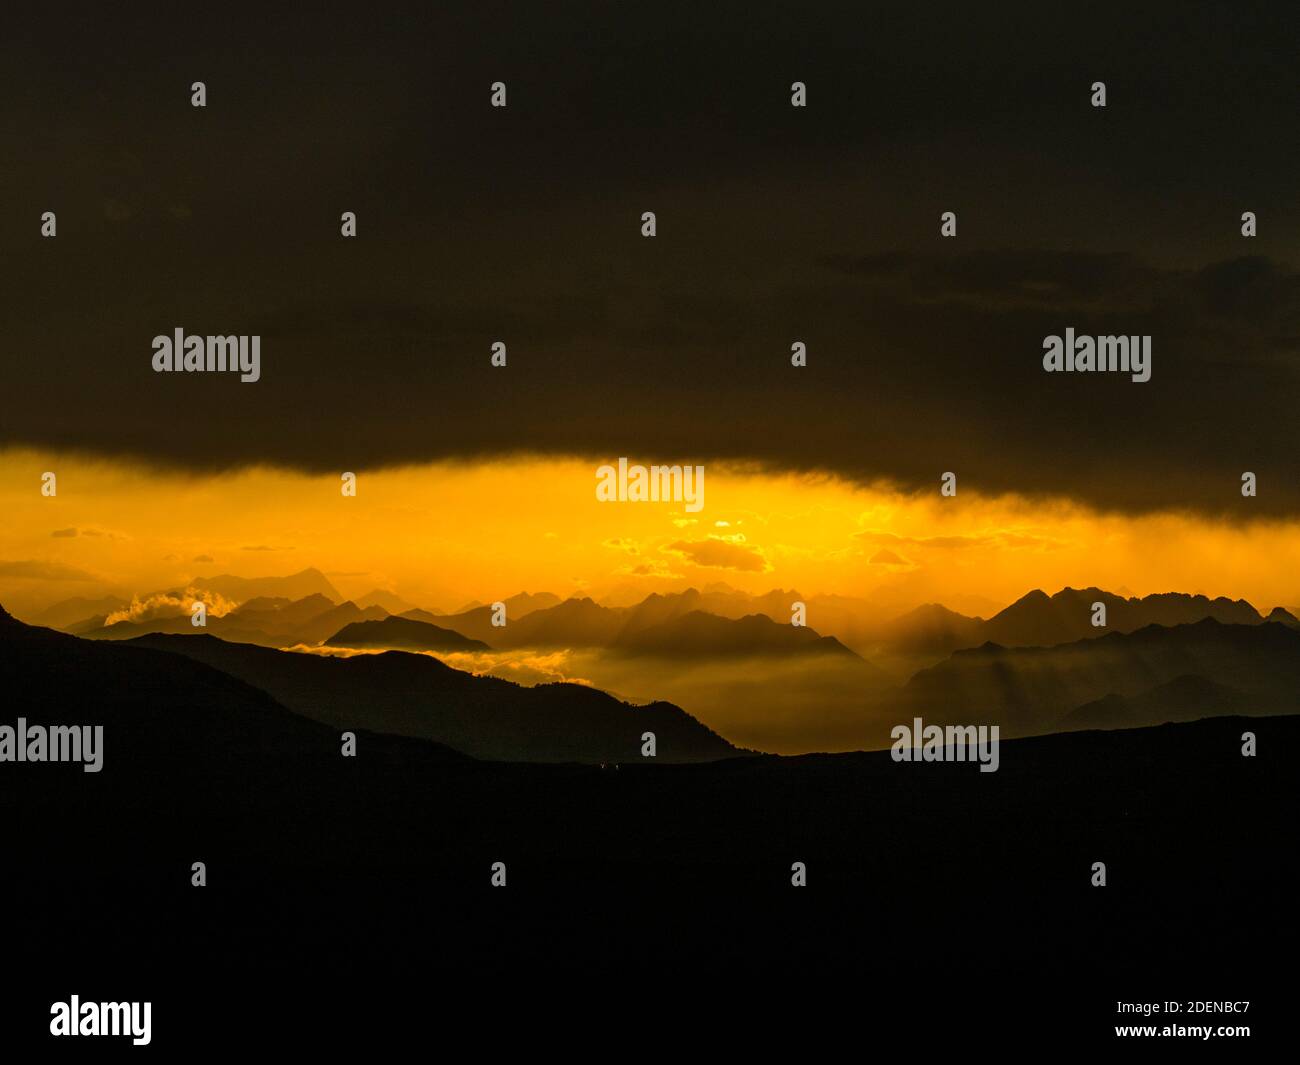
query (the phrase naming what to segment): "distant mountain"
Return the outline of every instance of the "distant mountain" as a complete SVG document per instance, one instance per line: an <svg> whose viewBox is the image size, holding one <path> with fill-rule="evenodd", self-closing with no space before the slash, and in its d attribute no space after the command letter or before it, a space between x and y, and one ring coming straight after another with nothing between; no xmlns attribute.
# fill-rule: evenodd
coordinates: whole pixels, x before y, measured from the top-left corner
<svg viewBox="0 0 1300 1065"><path fill-rule="evenodd" d="M1046 646L1102 636L1109 632L1132 632L1151 624L1166 626L1193 624L1207 618L1234 625L1259 624L1265 619L1245 600L1211 599L1204 596L1170 593L1127 599L1096 588L1080 589L1066 588L1050 597L1040 590L1032 591L987 621L980 630L981 641L989 641L1006 646ZM1105 627L1094 627L1091 621L1094 602L1105 603L1107 615Z"/></svg>
<svg viewBox="0 0 1300 1065"><path fill-rule="evenodd" d="M644 628L626 631L611 645L613 649L622 652L674 658L729 657L753 655L812 654L820 653L859 657L832 637L823 637L809 627L777 623L765 615L757 614L734 620L699 611L694 611L683 616Z"/></svg>
<svg viewBox="0 0 1300 1065"><path fill-rule="evenodd" d="M698 607L711 597L691 588L683 593L650 596L632 607L605 607L586 597L569 599L549 608L538 609L517 620L510 618L504 627L492 627L490 606L437 619L439 625L499 648L614 648L622 653L699 658L710 656L734 657L749 654L800 653L810 650L855 655L838 641L809 628L790 625L788 597L797 593L778 591L769 594L783 604L778 619L753 611L735 618L716 615ZM741 593L714 593L712 599L726 598L733 607L753 600Z"/></svg>
<svg viewBox="0 0 1300 1065"><path fill-rule="evenodd" d="M946 654L958 649L977 645L983 641L984 623L982 619L968 617L938 604L925 604L892 620L885 630L885 637L894 649L903 653L929 653Z"/></svg>
<svg viewBox="0 0 1300 1065"><path fill-rule="evenodd" d="M154 648L192 657L266 692L287 708L340 729L359 727L377 732L430 739L479 758L521 761L638 762L644 731L656 733L658 762L694 762L727 757L741 752L677 706L659 701L642 707L626 704L597 689L575 684L550 684L529 688L499 679L454 670L431 656L392 651L342 658L228 643L211 636L188 637L152 635L133 640L129 646Z"/></svg>
<svg viewBox="0 0 1300 1065"><path fill-rule="evenodd" d="M429 610L418 608L414 608L400 612L397 616L417 621L421 621L432 624L436 623L437 619L443 616L437 609Z"/></svg>
<svg viewBox="0 0 1300 1065"><path fill-rule="evenodd" d="M196 578L191 582L193 587L201 589L210 589L227 598L240 603L256 597L269 596L284 597L294 601L315 594L323 595L337 603L342 601L343 597L321 572L313 567L291 575L282 577L247 578L231 575L223 575L207 578Z"/></svg>
<svg viewBox="0 0 1300 1065"><path fill-rule="evenodd" d="M943 662L918 672L902 689L897 712L904 718L915 715L940 723L998 723L1015 735L1053 731L1070 712L1113 695L1123 698L1142 724L1160 723L1139 718L1163 705L1173 710L1169 695L1186 695L1192 683L1211 695L1195 704L1197 714L1249 712L1257 715L1296 712L1300 707L1300 631L1281 624L1225 625L1209 617L1194 624L1169 627L1151 625L1133 633L1116 633L1049 647L1007 648L993 644L956 652ZM1102 713L1123 713L1125 708L1112 700L1109 708L1091 707L1073 720L1089 720ZM1166 692L1146 693L1176 680L1180 684Z"/></svg>
<svg viewBox="0 0 1300 1065"><path fill-rule="evenodd" d="M325 645L354 648L380 648L413 651L487 651L492 649L485 642L471 639L451 630L408 618L391 616L380 620L359 621L349 624L324 641Z"/></svg>
<svg viewBox="0 0 1300 1065"><path fill-rule="evenodd" d="M613 639L622 623L620 612L600 606L588 598L566 600L556 605L531 611L520 618L513 617L507 600L506 625L498 627L492 625L493 613L491 606L481 606L462 613L438 617L437 624L498 648L537 647L602 647Z"/></svg>
<svg viewBox="0 0 1300 1065"><path fill-rule="evenodd" d="M495 645L505 647L599 647L608 645L615 639L623 624L623 612L599 606L591 598L571 598L552 607L535 611L516 621L494 630L497 635ZM443 622L454 628L451 618Z"/></svg>
<svg viewBox="0 0 1300 1065"><path fill-rule="evenodd" d="M506 626L493 626L494 610L490 604L469 605L454 614L437 615L439 625L446 626L468 637L488 642L495 646L523 646L520 640L513 637L503 637L503 629L514 629L521 620L540 611L548 611L564 605L558 597L550 593L529 594L525 591L502 601L506 608ZM566 622L562 613L554 624L555 639L543 634L542 639L549 641L546 645L578 645L559 636ZM430 616L421 616L412 610L402 615L415 620L430 621ZM591 602L591 600L567 600L563 602ZM542 630L531 628L521 631L534 632Z"/></svg>
<svg viewBox="0 0 1300 1065"><path fill-rule="evenodd" d="M377 588L354 600L356 604L363 609L370 606L380 606L390 614L401 614L405 611L414 609L414 605L394 593Z"/></svg>
<svg viewBox="0 0 1300 1065"><path fill-rule="evenodd" d="M1131 633L1152 624L1168 627L1196 623L1209 617L1224 624L1256 625L1266 621L1247 601L1174 593L1155 594L1141 598L1126 598L1093 587L1082 589L1066 588L1050 596L1037 588L986 620L964 616L937 604L928 604L874 627L849 626L857 640L902 654L938 657L991 642L1003 647L1043 647L1102 637L1112 632ZM1106 626L1096 627L1092 625L1093 605L1098 601L1106 605ZM1300 622L1285 611L1275 610L1267 620L1299 626ZM826 631L840 632L833 623Z"/></svg>
<svg viewBox="0 0 1300 1065"><path fill-rule="evenodd" d="M230 619L239 618L242 625L258 628L270 633L288 634L298 627L336 608L336 603L324 595L316 593L295 601L279 598L260 597L242 605L229 615Z"/></svg>
<svg viewBox="0 0 1300 1065"><path fill-rule="evenodd" d="M522 592L504 600L507 610L507 618L515 620L541 609L546 609L557 605L562 601L559 596L549 592L537 593Z"/></svg>
<svg viewBox="0 0 1300 1065"><path fill-rule="evenodd" d="M95 616L107 616L130 605L129 601L115 596L107 596L99 599L76 597L61 601L26 619L32 625L61 629L73 624L85 621Z"/></svg>
<svg viewBox="0 0 1300 1065"><path fill-rule="evenodd" d="M259 596L241 603L237 606L237 612L278 612L289 606L294 601L287 597L279 596ZM326 608L334 604L324 596L317 595L308 597L304 602L313 599L318 599L326 602Z"/></svg>
<svg viewBox="0 0 1300 1065"><path fill-rule="evenodd" d="M349 600L339 605L316 615L289 630L294 642L314 646L319 644L346 626L358 622L383 620L388 615L382 606L372 606L362 609Z"/></svg>
<svg viewBox="0 0 1300 1065"><path fill-rule="evenodd" d="M231 642L255 644L268 647L280 647L301 644L315 646L344 627L355 622L380 620L388 616L382 607L372 606L362 610L350 601L336 606L323 594L314 594L281 606L275 606L283 599L260 597L224 616L209 615L205 626L195 627L189 614L160 617L139 621L121 621L109 626L83 630L77 634L98 640L126 640L152 633L183 635L214 635Z"/></svg>
<svg viewBox="0 0 1300 1065"><path fill-rule="evenodd" d="M761 596L754 596L718 583L703 591L691 587L680 593L652 593L639 603L624 609L624 634L697 612L702 612L734 620L757 614L764 615L779 623L789 623L792 616L792 603L803 600L799 592L775 589Z"/></svg>
<svg viewBox="0 0 1300 1065"><path fill-rule="evenodd" d="M81 636L90 634L105 627L107 620L107 615L96 615L77 622L61 626L62 630L68 634Z"/></svg>

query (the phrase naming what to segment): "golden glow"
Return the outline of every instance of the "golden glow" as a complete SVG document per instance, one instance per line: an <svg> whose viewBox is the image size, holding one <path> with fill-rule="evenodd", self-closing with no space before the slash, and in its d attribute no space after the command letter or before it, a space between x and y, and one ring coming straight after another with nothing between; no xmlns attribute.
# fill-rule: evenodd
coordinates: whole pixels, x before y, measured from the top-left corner
<svg viewBox="0 0 1300 1065"><path fill-rule="evenodd" d="M344 595L357 596L379 586L419 605L449 609L526 590L611 597L619 605L647 594L721 581L757 594L778 586L803 593L868 597L889 613L936 600L962 612L988 615L1032 588L1094 585L1123 594L1181 591L1246 598L1262 611L1300 603L1300 522L1232 524L1181 514L1146 516L1103 515L1069 503L981 497L974 485L960 482L957 498L941 499L938 490L923 498L823 477L767 473L706 463L704 509L694 514L675 503L600 503L595 496L596 466L618 456L590 460L521 458L475 463L440 463L373 471L359 469L356 498L341 496L339 477L259 468L217 476L150 470L138 464L23 449L0 452L0 602L20 613L75 595L149 593L213 574L281 575L316 566ZM58 496L42 497L41 474L57 473ZM635 462L663 461L663 456L629 456Z"/></svg>

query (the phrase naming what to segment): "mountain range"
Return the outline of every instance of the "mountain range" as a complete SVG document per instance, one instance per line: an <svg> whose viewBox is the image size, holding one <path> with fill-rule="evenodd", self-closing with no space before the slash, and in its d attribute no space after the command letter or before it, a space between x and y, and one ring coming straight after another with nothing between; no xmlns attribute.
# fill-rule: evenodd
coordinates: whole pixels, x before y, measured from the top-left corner
<svg viewBox="0 0 1300 1065"><path fill-rule="evenodd" d="M671 757L692 761L732 750L708 725L749 746L780 750L888 746L890 726L917 716L939 723L997 723L1007 736L1096 728L1130 727L1228 714L1294 713L1300 688L1300 620L1280 607L1265 616L1245 601L1172 593L1129 598L1093 588L1030 592L986 620L930 603L883 621L858 611L853 648L811 622L842 626L853 602L843 597L808 599L808 627L789 623L798 591L778 589L758 597L720 587L651 596L617 608L584 597L561 600L548 593L523 593L505 600L506 625L490 605L445 615L414 607L390 614L408 600L377 590L359 601L336 602L325 590L280 595L329 583L318 571L306 570L283 579L213 578L209 586L221 596L250 595L197 629L186 614L154 616L139 610L134 620L67 622L85 609L122 608L113 600L70 600L43 613L93 641L119 641L189 655L265 691L288 709L319 721L433 739L480 758L616 760L640 730L624 728L629 703L596 689L626 693L664 718L656 730L671 738ZM527 680L578 676L584 683L522 687L494 676L471 677L425 655L368 654L336 662L319 652L347 650L489 655L473 667ZM511 672L513 660L563 651L568 664L535 676ZM538 723L538 706L565 723L562 735ZM1106 606L1106 627L1093 626L1095 602ZM258 649L314 650L315 654L260 653Z"/></svg>
<svg viewBox="0 0 1300 1065"><path fill-rule="evenodd" d="M902 689L900 704L907 712L936 723L999 723L1008 734L1020 735L1078 728L1152 724L1238 713L1269 715L1300 711L1300 628L1274 621L1228 625L1208 616L1198 622L1167 627L1153 624L1131 633L1118 632L1049 647L1007 648L993 643L956 652L939 664L919 671Z"/></svg>
<svg viewBox="0 0 1300 1065"><path fill-rule="evenodd" d="M679 708L663 701L635 707L593 688L572 684L526 686L458 671L429 656L394 652L345 658L292 652L225 641L212 635L153 634L124 641L92 641L17 621L0 607L0 681L32 719L80 710L120 707L128 728L212 728L231 735L250 728L246 718L253 713L276 723L277 734L287 729L326 735L335 746L340 730L422 738L477 758L516 761L619 762L640 758L645 732L655 733L657 759L667 763L709 760L743 753ZM210 715L192 724L197 712ZM309 721L331 726L323 731Z"/></svg>

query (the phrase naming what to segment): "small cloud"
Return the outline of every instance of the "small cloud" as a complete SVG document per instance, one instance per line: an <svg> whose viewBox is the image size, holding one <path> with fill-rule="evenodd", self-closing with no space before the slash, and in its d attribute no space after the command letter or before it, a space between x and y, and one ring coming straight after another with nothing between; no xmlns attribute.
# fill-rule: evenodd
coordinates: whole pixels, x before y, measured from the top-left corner
<svg viewBox="0 0 1300 1065"><path fill-rule="evenodd" d="M976 548L1050 548L1060 543L1050 538L1009 529L999 529L974 535L953 535L922 537L900 535L882 530L871 529L855 533L854 537L869 544L882 545L908 546L941 550L964 550Z"/></svg>
<svg viewBox="0 0 1300 1065"><path fill-rule="evenodd" d="M276 547L264 545L247 545L240 548L244 551L257 552L268 552L291 551L295 549L292 547Z"/></svg>
<svg viewBox="0 0 1300 1065"><path fill-rule="evenodd" d="M621 551L634 555L640 553L636 543L629 539L616 537L607 539L602 542L602 546Z"/></svg>
<svg viewBox="0 0 1300 1065"><path fill-rule="evenodd" d="M676 579L679 575L673 571L668 564L660 560L644 562L619 572L641 577L647 577L669 579Z"/></svg>
<svg viewBox="0 0 1300 1065"><path fill-rule="evenodd" d="M20 561L0 561L0 577L58 581L92 581L96 579L90 573L55 562L39 560L22 560Z"/></svg>
<svg viewBox="0 0 1300 1065"><path fill-rule="evenodd" d="M705 567L725 568L751 572L765 572L770 568L762 553L757 549L732 541L711 537L703 540L689 541L678 541L667 546L666 550L679 554L698 566Z"/></svg>
<svg viewBox="0 0 1300 1065"><path fill-rule="evenodd" d="M214 558L212 556L205 554L201 554L194 557L192 561L196 563L210 563L214 562Z"/></svg>
<svg viewBox="0 0 1300 1065"><path fill-rule="evenodd" d="M72 538L78 536L78 529L73 526L68 528L55 530L50 534L54 538Z"/></svg>

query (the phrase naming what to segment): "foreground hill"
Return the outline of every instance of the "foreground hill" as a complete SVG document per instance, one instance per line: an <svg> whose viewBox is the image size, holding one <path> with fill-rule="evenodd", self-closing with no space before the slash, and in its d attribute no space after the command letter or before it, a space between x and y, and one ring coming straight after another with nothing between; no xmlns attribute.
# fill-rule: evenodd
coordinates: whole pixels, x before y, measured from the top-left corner
<svg viewBox="0 0 1300 1065"><path fill-rule="evenodd" d="M334 765L340 754L339 731L291 711L257 688L193 658L138 646L90 641L45 628L24 625L0 608L0 688L14 717L21 715L31 724L102 725L106 734L103 775L145 795L161 784L180 789L212 785L218 777L223 788L238 789L240 774L231 756L283 770L306 763ZM5 764L4 773L27 772L67 785L68 774L83 775L78 767ZM465 760L463 756L439 744L410 749L426 765ZM387 739L362 733L377 757L394 746ZM198 642L212 637L164 637L177 643Z"/></svg>
<svg viewBox="0 0 1300 1065"><path fill-rule="evenodd" d="M337 728L359 727L385 733L434 740L479 758L526 761L618 762L639 759L644 731L655 732L659 762L688 762L727 757L741 752L678 707L663 701L635 707L594 688L571 684L550 684L529 688L496 678L475 676L452 668L429 656L395 651L341 658L228 643L214 637L151 635L131 640L131 646L151 647L194 658L265 691L289 709Z"/></svg>
<svg viewBox="0 0 1300 1065"><path fill-rule="evenodd" d="M187 750L198 742L230 743L240 736L259 743L337 756L340 731L349 730L419 738L481 758L528 761L618 762L639 759L645 730L656 733L658 762L696 762L742 753L679 708L665 702L633 707L593 688L563 683L530 688L455 670L428 656L393 652L342 659L225 642L210 635L150 635L126 641L91 641L18 622L0 608L0 690L31 720L112 722L114 734L132 736L151 750L174 743Z"/></svg>

